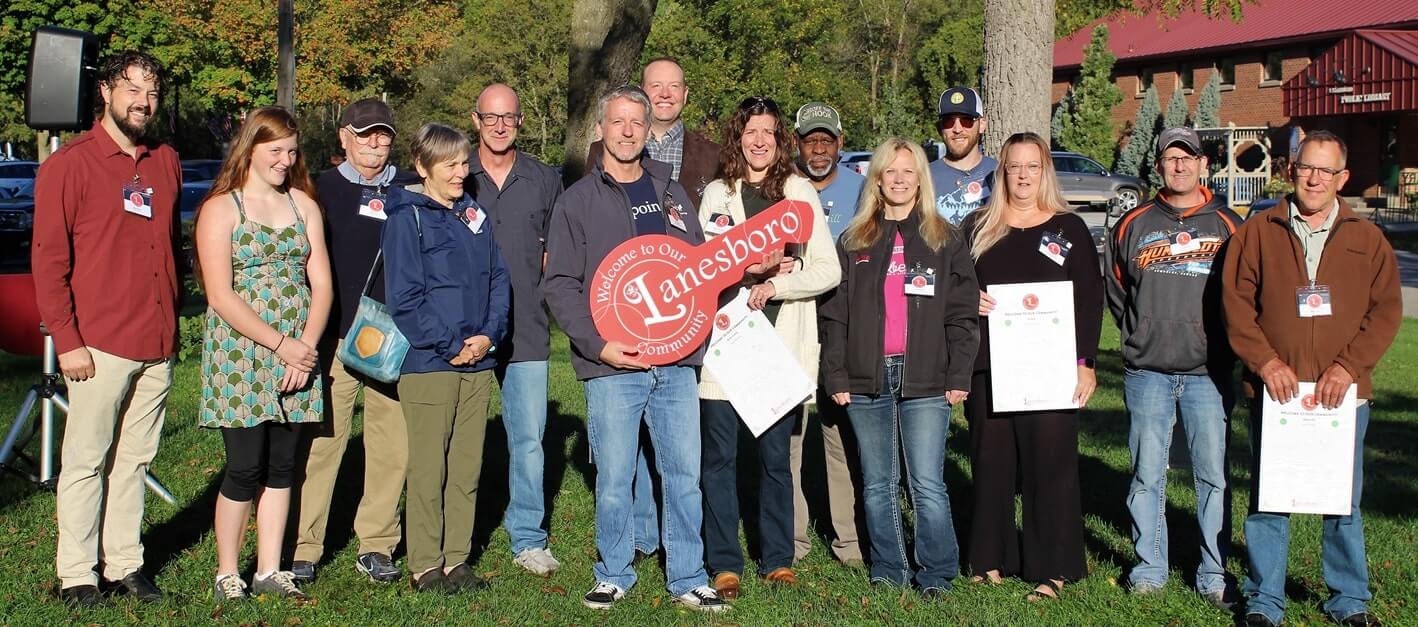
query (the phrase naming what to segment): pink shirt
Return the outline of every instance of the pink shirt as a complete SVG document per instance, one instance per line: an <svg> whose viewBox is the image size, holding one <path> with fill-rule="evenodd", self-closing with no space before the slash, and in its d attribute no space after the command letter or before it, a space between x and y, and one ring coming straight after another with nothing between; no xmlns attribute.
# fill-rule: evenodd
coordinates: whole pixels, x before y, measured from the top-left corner
<svg viewBox="0 0 1418 627"><path fill-rule="evenodd" d="M907 302L904 290L907 270L904 253L904 241L897 231L883 287L885 308L884 337L884 355L903 355L906 347Z"/></svg>

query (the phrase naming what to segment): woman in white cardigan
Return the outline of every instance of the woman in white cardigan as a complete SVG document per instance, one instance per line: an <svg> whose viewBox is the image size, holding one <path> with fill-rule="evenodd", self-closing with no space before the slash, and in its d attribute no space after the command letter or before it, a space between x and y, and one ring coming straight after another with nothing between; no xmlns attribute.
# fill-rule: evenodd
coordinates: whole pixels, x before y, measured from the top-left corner
<svg viewBox="0 0 1418 627"><path fill-rule="evenodd" d="M737 225L785 198L810 203L814 216L813 231L807 244L795 244L748 269L741 286L750 288L749 306L764 311L811 381L816 381L819 361L816 297L839 284L841 271L816 190L809 181L793 173L789 130L778 106L771 98L755 97L741 101L728 124L720 159L721 177L706 186L699 212L709 239L727 228L723 224ZM745 561L737 538L740 519L736 477L736 458L741 420L708 369L701 373L702 476L706 561L716 589L726 598L737 598ZM757 438L759 465L759 575L770 584L794 585L794 497L790 464L790 439L801 410L797 407ZM721 303L737 295L738 286L725 291Z"/></svg>

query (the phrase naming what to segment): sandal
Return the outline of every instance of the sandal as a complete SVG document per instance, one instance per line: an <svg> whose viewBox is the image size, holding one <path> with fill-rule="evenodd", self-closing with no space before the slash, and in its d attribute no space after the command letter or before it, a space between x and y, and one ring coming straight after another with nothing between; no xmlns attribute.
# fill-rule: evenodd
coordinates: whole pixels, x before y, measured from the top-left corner
<svg viewBox="0 0 1418 627"><path fill-rule="evenodd" d="M1037 602L1045 600L1057 600L1064 583L1050 579L1046 579L1037 585L1030 593L1026 594L1025 599L1030 602Z"/></svg>
<svg viewBox="0 0 1418 627"><path fill-rule="evenodd" d="M1003 580L999 572L995 570L987 571L984 575L974 575L968 580L973 584L978 584L988 582L990 585L995 586L1002 584Z"/></svg>

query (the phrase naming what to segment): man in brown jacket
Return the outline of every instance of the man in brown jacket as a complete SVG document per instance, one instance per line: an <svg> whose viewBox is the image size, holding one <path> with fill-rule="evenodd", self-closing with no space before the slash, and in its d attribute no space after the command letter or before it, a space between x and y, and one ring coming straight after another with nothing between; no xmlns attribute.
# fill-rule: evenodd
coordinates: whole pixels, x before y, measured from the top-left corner
<svg viewBox="0 0 1418 627"><path fill-rule="evenodd" d="M1360 218L1336 195L1348 179L1346 145L1330 132L1315 131L1303 141L1291 171L1296 192L1284 203L1248 219L1230 240L1223 267L1223 304L1231 345L1246 367L1246 389L1252 399L1253 487L1259 485L1261 391L1282 404L1297 396L1299 381L1316 382L1315 400L1329 409L1340 404L1351 384L1357 383L1359 404L1356 414L1351 511L1347 516L1325 516L1323 523L1322 557L1328 587L1333 591L1323 608L1332 619L1344 625L1378 625L1367 606L1370 599L1360 505L1362 482L1363 441L1370 414L1371 372L1397 335L1403 310L1395 255L1384 235L1371 223ZM1283 618L1289 533L1289 514L1258 511L1258 490L1252 489L1250 512L1245 523L1250 569L1245 585L1247 625L1278 625Z"/></svg>

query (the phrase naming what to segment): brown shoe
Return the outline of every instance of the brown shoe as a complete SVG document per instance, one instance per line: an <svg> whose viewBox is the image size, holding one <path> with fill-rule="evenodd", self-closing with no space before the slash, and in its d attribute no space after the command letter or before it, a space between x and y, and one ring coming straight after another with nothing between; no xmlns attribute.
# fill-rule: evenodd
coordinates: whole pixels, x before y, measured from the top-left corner
<svg viewBox="0 0 1418 627"><path fill-rule="evenodd" d="M738 598L740 590L740 576L732 572L722 572L715 575L713 582L713 587L719 594L719 596L725 599L734 599Z"/></svg>
<svg viewBox="0 0 1418 627"><path fill-rule="evenodd" d="M778 584L791 586L797 583L796 573L793 569L786 567L779 567L763 577L764 581L771 584Z"/></svg>

